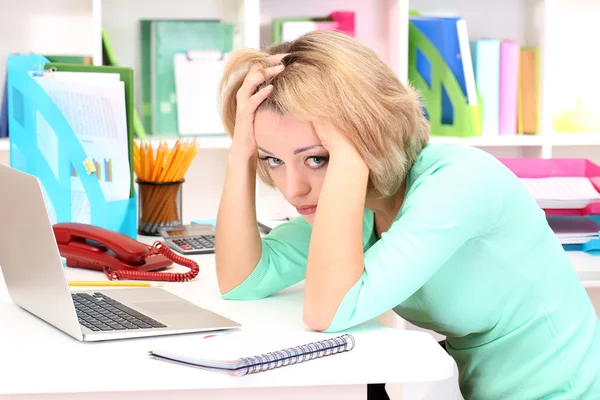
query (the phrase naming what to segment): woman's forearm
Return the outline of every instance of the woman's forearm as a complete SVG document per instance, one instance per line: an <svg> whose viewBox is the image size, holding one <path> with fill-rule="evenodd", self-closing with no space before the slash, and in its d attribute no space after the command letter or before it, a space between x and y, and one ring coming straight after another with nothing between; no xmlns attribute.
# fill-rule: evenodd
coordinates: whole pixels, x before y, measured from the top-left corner
<svg viewBox="0 0 600 400"><path fill-rule="evenodd" d="M337 159L331 158L321 192L312 233L307 268L304 319L308 326L316 330L324 330L329 326L339 305L347 293L360 277L364 269L362 233L364 209L369 170L360 157L352 155Z"/></svg>
<svg viewBox="0 0 600 400"><path fill-rule="evenodd" d="M228 159L225 183L218 212L216 231L216 247L215 252L217 277L221 293L227 293L241 283L247 278L257 265L261 255L261 242L257 224L255 199L256 185L256 156L247 157L241 152L237 153L233 146Z"/></svg>

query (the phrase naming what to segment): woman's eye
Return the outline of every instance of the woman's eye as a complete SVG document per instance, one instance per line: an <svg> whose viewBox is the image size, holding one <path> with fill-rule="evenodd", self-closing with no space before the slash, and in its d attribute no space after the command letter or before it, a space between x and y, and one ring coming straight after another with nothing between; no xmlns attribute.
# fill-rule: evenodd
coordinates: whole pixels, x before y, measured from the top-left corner
<svg viewBox="0 0 600 400"><path fill-rule="evenodd" d="M317 168L321 167L328 161L328 157L319 156L316 156L312 157L308 157L306 160L306 165L312 168Z"/></svg>
<svg viewBox="0 0 600 400"><path fill-rule="evenodd" d="M268 157L267 160L269 166L273 168L274 167L276 167L282 164L282 160L272 157Z"/></svg>

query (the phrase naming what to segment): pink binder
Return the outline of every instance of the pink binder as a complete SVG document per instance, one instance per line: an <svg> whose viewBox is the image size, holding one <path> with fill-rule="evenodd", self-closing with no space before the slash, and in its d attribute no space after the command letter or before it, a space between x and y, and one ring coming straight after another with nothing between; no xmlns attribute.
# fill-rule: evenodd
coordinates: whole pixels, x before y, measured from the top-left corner
<svg viewBox="0 0 600 400"><path fill-rule="evenodd" d="M499 106L499 135L517 135L518 88L519 66L520 47L518 42L503 40L500 45L500 83Z"/></svg>
<svg viewBox="0 0 600 400"><path fill-rule="evenodd" d="M352 11L333 11L329 16L333 21L337 23L337 30L344 32L350 36L355 37L355 13Z"/></svg>
<svg viewBox="0 0 600 400"><path fill-rule="evenodd" d="M561 158L551 159L529 158L499 158L499 160L513 172L519 178L572 177L587 177L590 181L596 190L600 192L600 167L586 159L580 158ZM600 215L600 203L592 203L581 209L544 209L547 216L577 216Z"/></svg>

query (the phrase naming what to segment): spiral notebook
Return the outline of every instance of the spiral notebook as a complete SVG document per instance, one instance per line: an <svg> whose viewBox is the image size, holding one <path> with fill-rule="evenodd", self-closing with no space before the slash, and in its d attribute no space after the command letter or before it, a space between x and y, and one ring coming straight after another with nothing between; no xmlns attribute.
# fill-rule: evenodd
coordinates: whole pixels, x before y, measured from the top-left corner
<svg viewBox="0 0 600 400"><path fill-rule="evenodd" d="M207 339L209 345L188 351L182 352L158 349L150 351L149 355L154 358L175 363L199 368L205 370L238 376L242 376L284 367L350 351L355 347L355 339L351 334L342 335L296 345L284 348L276 347L276 341L268 340L261 344L267 344L266 352L254 355L250 354L230 359L216 359L209 355L226 354L227 348L231 352L232 342L218 341L224 338ZM248 350L252 347L259 349L261 343L255 343L247 339L236 340L238 345L240 344ZM232 335L227 338L239 337L236 335ZM239 352L239 348L233 351ZM269 347L268 343L273 343Z"/></svg>

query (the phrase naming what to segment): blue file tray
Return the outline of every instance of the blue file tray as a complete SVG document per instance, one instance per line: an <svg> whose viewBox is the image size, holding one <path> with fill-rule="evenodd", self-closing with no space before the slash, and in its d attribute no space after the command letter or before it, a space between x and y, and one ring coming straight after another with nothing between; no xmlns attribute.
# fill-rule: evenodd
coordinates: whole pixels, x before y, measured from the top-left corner
<svg viewBox="0 0 600 400"><path fill-rule="evenodd" d="M562 245L565 251L582 251L587 253L591 255L596 255L596 256L600 255L600 239L594 239L582 244L564 244Z"/></svg>
<svg viewBox="0 0 600 400"><path fill-rule="evenodd" d="M43 72L44 65L50 61L40 55L8 56L8 110L10 131L10 163L11 167L36 176L42 185L52 223L73 221L71 213L71 168L75 168L90 205L90 224L119 232L133 238L137 238L137 196L134 190L130 199L107 202L95 174L88 175L83 163L88 157L73 130L57 106L32 76ZM58 170L58 178L38 146L36 117L37 113L41 114L56 135Z"/></svg>
<svg viewBox="0 0 600 400"><path fill-rule="evenodd" d="M587 242L580 244L563 244L562 246L565 251L582 251L594 256L600 256L600 239L592 239ZM587 215L586 217L599 224L600 224L600 215L591 214L593 215Z"/></svg>

